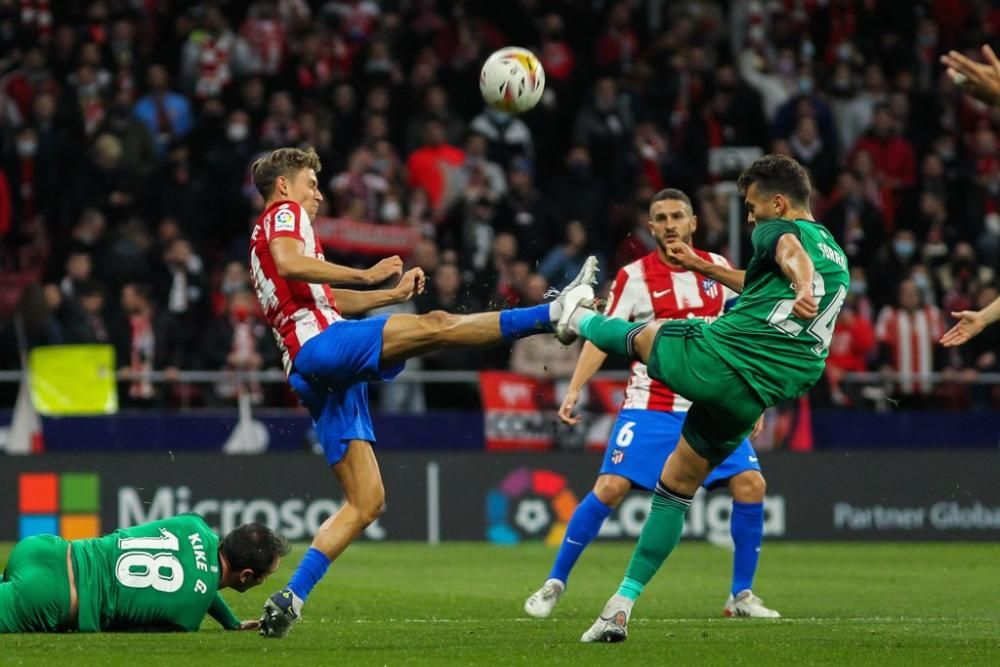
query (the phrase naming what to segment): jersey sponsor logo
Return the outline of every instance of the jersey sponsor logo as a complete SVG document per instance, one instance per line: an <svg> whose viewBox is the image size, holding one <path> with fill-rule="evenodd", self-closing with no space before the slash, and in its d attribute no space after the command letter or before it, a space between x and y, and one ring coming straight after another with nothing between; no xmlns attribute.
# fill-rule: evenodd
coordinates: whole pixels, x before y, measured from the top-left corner
<svg viewBox="0 0 1000 667"><path fill-rule="evenodd" d="M702 288L705 294L711 298L716 298L718 295L718 284L716 280L710 278L702 280Z"/></svg>
<svg viewBox="0 0 1000 667"><path fill-rule="evenodd" d="M274 231L295 231L295 216L289 209L284 208L276 213L274 219Z"/></svg>
<svg viewBox="0 0 1000 667"><path fill-rule="evenodd" d="M669 294L674 290L670 289L665 289L667 290L658 291L654 291L653 294L654 298L660 298Z"/></svg>

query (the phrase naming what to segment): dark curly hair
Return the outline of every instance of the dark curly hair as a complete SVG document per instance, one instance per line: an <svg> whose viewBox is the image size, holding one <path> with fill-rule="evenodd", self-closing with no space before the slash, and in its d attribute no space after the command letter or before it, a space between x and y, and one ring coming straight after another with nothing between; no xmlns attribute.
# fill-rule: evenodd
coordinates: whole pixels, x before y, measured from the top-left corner
<svg viewBox="0 0 1000 667"><path fill-rule="evenodd" d="M276 556L283 556L289 554L290 546L287 540L261 523L249 523L236 527L226 535L220 546L220 550L233 570L237 572L247 568L251 569L257 577L269 573Z"/></svg>
<svg viewBox="0 0 1000 667"><path fill-rule="evenodd" d="M785 155L769 154L757 159L746 168L739 177L737 183L740 192L745 195L749 188L756 183L761 194L767 196L781 194L794 204L803 207L808 207L812 188L807 172L797 161Z"/></svg>

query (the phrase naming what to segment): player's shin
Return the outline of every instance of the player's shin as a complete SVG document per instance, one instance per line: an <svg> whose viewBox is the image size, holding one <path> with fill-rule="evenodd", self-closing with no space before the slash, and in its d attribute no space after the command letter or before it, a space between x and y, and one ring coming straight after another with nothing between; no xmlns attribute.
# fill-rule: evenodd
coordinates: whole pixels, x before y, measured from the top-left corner
<svg viewBox="0 0 1000 667"><path fill-rule="evenodd" d="M686 515L693 497L667 489L662 483L658 483L652 500L650 513L642 530L636 547L618 591L617 596L634 602L679 542L683 528Z"/></svg>
<svg viewBox="0 0 1000 667"><path fill-rule="evenodd" d="M731 535L734 542L734 553L732 587L731 591L734 596L745 590L751 590L761 548L762 540L764 516L763 503L745 503L733 501L731 516Z"/></svg>
<svg viewBox="0 0 1000 667"><path fill-rule="evenodd" d="M328 569L331 561L321 550L311 547L303 557L291 578L287 587L304 603L310 592L323 577Z"/></svg>
<svg viewBox="0 0 1000 667"><path fill-rule="evenodd" d="M502 337L506 340L512 340L540 333L550 333L554 331L554 321L558 317L553 315L552 310L555 306L554 302L531 307L517 308L501 311L499 316L500 320L500 329Z"/></svg>
<svg viewBox="0 0 1000 667"><path fill-rule="evenodd" d="M601 501L592 491L583 500L576 508L567 526L565 535L555 559L549 578L559 580L565 585L572 569L583 551L597 535L605 519L610 515L612 508Z"/></svg>
<svg viewBox="0 0 1000 667"><path fill-rule="evenodd" d="M583 315L578 325L580 335L604 352L611 353L630 359L635 359L634 342L635 338L647 324L631 322L617 318L612 318L590 312L582 311Z"/></svg>

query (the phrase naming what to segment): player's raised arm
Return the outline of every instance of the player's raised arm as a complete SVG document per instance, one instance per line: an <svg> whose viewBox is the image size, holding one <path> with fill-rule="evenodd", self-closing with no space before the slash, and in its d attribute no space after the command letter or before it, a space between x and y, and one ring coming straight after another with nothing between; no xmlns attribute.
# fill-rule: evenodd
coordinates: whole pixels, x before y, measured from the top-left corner
<svg viewBox="0 0 1000 667"><path fill-rule="evenodd" d="M405 272L396 287L390 289L366 291L339 289L332 290L340 311L344 314L350 315L364 313L376 308L407 301L415 295L423 293L425 285L425 276L423 270L418 267Z"/></svg>
<svg viewBox="0 0 1000 667"><path fill-rule="evenodd" d="M737 293L742 293L745 279L745 271L737 270L727 266L708 261L697 255L690 246L682 241L673 241L668 244L667 251L671 259L684 268L701 274L709 278L716 280Z"/></svg>
<svg viewBox="0 0 1000 667"><path fill-rule="evenodd" d="M958 320L956 324L942 336L941 342L944 347L952 347L962 345L977 335L987 326L1000 320L1000 297L979 311L969 311L951 312L952 317Z"/></svg>
<svg viewBox="0 0 1000 667"><path fill-rule="evenodd" d="M399 275L402 270L402 261L397 255L382 260L368 269L356 269L335 264L304 254L305 245L303 241L295 238L282 236L271 239L269 247L279 274L284 279L315 283L369 285L376 285L395 275Z"/></svg>
<svg viewBox="0 0 1000 667"><path fill-rule="evenodd" d="M812 292L812 285L815 269L812 261L799 240L794 234L786 233L779 238L775 250L775 261L795 287L796 295L792 312L797 317L804 319L813 319L818 313L818 304Z"/></svg>

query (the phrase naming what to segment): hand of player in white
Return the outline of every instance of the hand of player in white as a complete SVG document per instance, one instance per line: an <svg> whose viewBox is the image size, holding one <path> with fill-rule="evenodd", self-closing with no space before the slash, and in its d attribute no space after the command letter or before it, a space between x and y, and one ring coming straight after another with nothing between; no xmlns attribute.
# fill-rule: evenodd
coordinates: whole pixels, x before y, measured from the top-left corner
<svg viewBox="0 0 1000 667"><path fill-rule="evenodd" d="M688 245L681 241L674 241L667 244L667 253L669 257L682 267L689 270L693 270L697 268L700 259Z"/></svg>
<svg viewBox="0 0 1000 667"><path fill-rule="evenodd" d="M403 268L403 261L397 254L380 261L367 270L367 273L371 284L378 284L394 276L401 275Z"/></svg>
<svg viewBox="0 0 1000 667"><path fill-rule="evenodd" d="M940 61L949 68L947 72L954 82L965 92L987 104L992 105L1000 104L1000 60L989 45L983 45L981 49L986 64L976 62L958 52L953 50L946 54L941 56Z"/></svg>
<svg viewBox="0 0 1000 667"><path fill-rule="evenodd" d="M980 333L987 325L986 319L981 311L961 311L959 312L952 312L951 316L957 320L957 323L948 331L943 335L940 341L944 347L952 347L962 345Z"/></svg>
<svg viewBox="0 0 1000 667"><path fill-rule="evenodd" d="M565 424L570 425L574 425L580 422L581 416L572 414L575 406L579 399L579 392L575 390L569 389L566 394L560 407L558 413L559 419Z"/></svg>
<svg viewBox="0 0 1000 667"><path fill-rule="evenodd" d="M399 294L400 300L404 301L408 300L417 294L421 294L425 291L426 279L424 272L421 268L417 267L409 270L401 277L396 289Z"/></svg>

